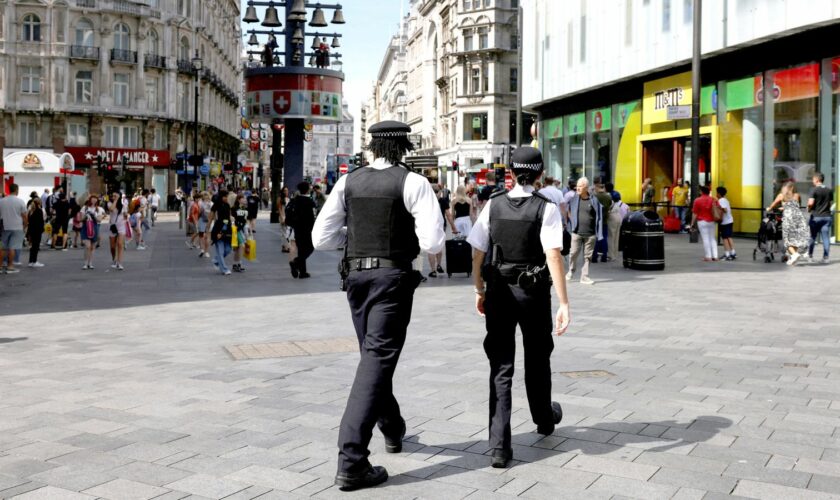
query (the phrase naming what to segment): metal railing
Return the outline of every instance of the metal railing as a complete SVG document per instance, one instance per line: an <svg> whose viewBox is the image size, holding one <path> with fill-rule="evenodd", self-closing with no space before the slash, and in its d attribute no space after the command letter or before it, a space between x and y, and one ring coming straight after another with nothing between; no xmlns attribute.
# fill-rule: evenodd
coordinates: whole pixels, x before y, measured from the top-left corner
<svg viewBox="0 0 840 500"><path fill-rule="evenodd" d="M144 59L144 63L145 67L166 68L166 57L155 54L145 54Z"/></svg>
<svg viewBox="0 0 840 500"><path fill-rule="evenodd" d="M95 0L75 0L75 3L77 7L88 8L95 8L96 4Z"/></svg>
<svg viewBox="0 0 840 500"><path fill-rule="evenodd" d="M113 9L117 12L130 14L137 15L141 15L141 9L140 5L130 3L124 0L113 0Z"/></svg>
<svg viewBox="0 0 840 500"><path fill-rule="evenodd" d="M70 45L70 58L73 59L100 60L100 47L77 45Z"/></svg>
<svg viewBox="0 0 840 500"><path fill-rule="evenodd" d="M137 64L138 60L137 53L136 51L127 50L123 49L111 49L110 58L111 61L116 62L132 64Z"/></svg>
<svg viewBox="0 0 840 500"><path fill-rule="evenodd" d="M187 59L188 60L182 59L177 59L177 66L178 72L192 75L194 73L194 69L191 61Z"/></svg>

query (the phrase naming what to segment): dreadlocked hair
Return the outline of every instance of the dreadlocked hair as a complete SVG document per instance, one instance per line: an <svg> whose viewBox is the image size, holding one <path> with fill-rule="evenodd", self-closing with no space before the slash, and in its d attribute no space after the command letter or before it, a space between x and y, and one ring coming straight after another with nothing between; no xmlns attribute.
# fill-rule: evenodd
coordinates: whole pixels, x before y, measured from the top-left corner
<svg viewBox="0 0 840 500"><path fill-rule="evenodd" d="M415 148L406 135L401 137L373 138L368 146L375 158L383 158L391 164L396 165L401 162L406 153L413 150Z"/></svg>
<svg viewBox="0 0 840 500"><path fill-rule="evenodd" d="M538 171L534 170L520 170L514 172L517 184L521 186L532 185L539 177L542 173L542 170Z"/></svg>

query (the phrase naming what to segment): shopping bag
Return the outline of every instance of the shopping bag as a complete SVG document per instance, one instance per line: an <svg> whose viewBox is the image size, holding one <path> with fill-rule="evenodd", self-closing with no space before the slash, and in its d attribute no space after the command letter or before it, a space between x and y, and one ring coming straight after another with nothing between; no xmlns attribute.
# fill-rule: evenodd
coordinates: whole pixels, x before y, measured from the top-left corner
<svg viewBox="0 0 840 500"><path fill-rule="evenodd" d="M47 222L44 227L44 233L48 235L51 235L52 233L52 225L48 222Z"/></svg>
<svg viewBox="0 0 840 500"><path fill-rule="evenodd" d="M237 226L234 224L232 227L232 248L236 248L239 247Z"/></svg>
<svg viewBox="0 0 840 500"><path fill-rule="evenodd" d="M698 243L700 238L699 235L699 230L695 227L693 227L689 232L689 242L692 243Z"/></svg>
<svg viewBox="0 0 840 500"><path fill-rule="evenodd" d="M252 239L248 239L245 243L244 254L246 260L251 261L256 261L256 240Z"/></svg>

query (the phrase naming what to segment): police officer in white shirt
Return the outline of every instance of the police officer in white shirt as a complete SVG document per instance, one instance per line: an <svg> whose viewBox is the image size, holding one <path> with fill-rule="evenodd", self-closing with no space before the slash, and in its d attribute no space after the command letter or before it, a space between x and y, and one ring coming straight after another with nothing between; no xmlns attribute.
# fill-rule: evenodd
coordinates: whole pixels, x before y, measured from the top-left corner
<svg viewBox="0 0 840 500"><path fill-rule="evenodd" d="M369 167L359 167L338 180L316 220L312 235L315 248L323 250L345 246L342 275L359 343L361 357L340 427L338 467L335 483L344 491L374 486L388 480L385 468L370 465L368 448L374 425L378 424L385 438L387 453L400 453L406 425L392 391L392 378L405 340L411 312L414 291L423 276L412 269L412 262L422 250L431 254L442 252L445 240L444 223L438 201L427 178L410 171L401 161L406 152L413 149L408 137L410 127L401 122L387 121L376 124L369 129L372 139L370 146L376 160Z"/></svg>
<svg viewBox="0 0 840 500"><path fill-rule="evenodd" d="M561 252L563 245L563 227L561 214L557 206L534 190L533 184L543 174L543 161L540 151L531 147L519 147L512 154L511 165L517 184L510 192L494 194L480 215L467 240L474 249L473 271L477 312L486 319L487 334L483 345L490 364L489 445L492 450L491 466L504 469L512 457L510 420L512 408L511 388L515 356L515 334L517 323L521 329L523 338L526 391L532 418L539 434L550 435L563 416L559 403L551 401L551 379L550 356L554 346L551 334L562 335L567 329L570 317ZM559 306L553 323L551 316L551 281L557 294Z"/></svg>

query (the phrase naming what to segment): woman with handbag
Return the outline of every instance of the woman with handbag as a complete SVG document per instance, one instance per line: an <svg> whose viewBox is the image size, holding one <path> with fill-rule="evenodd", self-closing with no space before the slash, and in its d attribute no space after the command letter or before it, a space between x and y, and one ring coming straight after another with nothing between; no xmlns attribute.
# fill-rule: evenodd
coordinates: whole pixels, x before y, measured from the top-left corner
<svg viewBox="0 0 840 500"><path fill-rule="evenodd" d="M796 189L794 181L788 181L782 187L780 192L773 202L766 210L770 213L776 206L781 204L783 213L782 226L783 241L788 253L787 265L792 266L801 258L800 250L807 250L810 240L810 230L806 219L800 207L801 199Z"/></svg>
<svg viewBox="0 0 840 500"><path fill-rule="evenodd" d="M127 206L120 193L116 192L111 195L111 202L107 204L110 215L110 244L112 260L112 268L119 270L124 270L122 264L125 247L126 237L130 237L130 228L126 216Z"/></svg>
<svg viewBox="0 0 840 500"><path fill-rule="evenodd" d="M37 268L44 267L44 264L38 262L38 254L40 249L42 236L45 228L45 221L40 198L35 197L30 201L29 206L27 231L30 243L28 267Z"/></svg>
<svg viewBox="0 0 840 500"><path fill-rule="evenodd" d="M691 226L698 230L703 243L704 251L704 262L718 262L718 250L715 232L716 224L721 218L721 211L720 207L717 203L710 195L710 188L707 186L700 186L701 196L694 201L692 209L692 219Z"/></svg>
<svg viewBox="0 0 840 500"><path fill-rule="evenodd" d="M95 194L91 194L85 202L81 211L83 224L81 229L82 241L85 248L85 263L82 270L90 270L94 269L93 262L93 257L99 236L99 226L100 222L104 216L104 211L99 205L99 197Z"/></svg>

